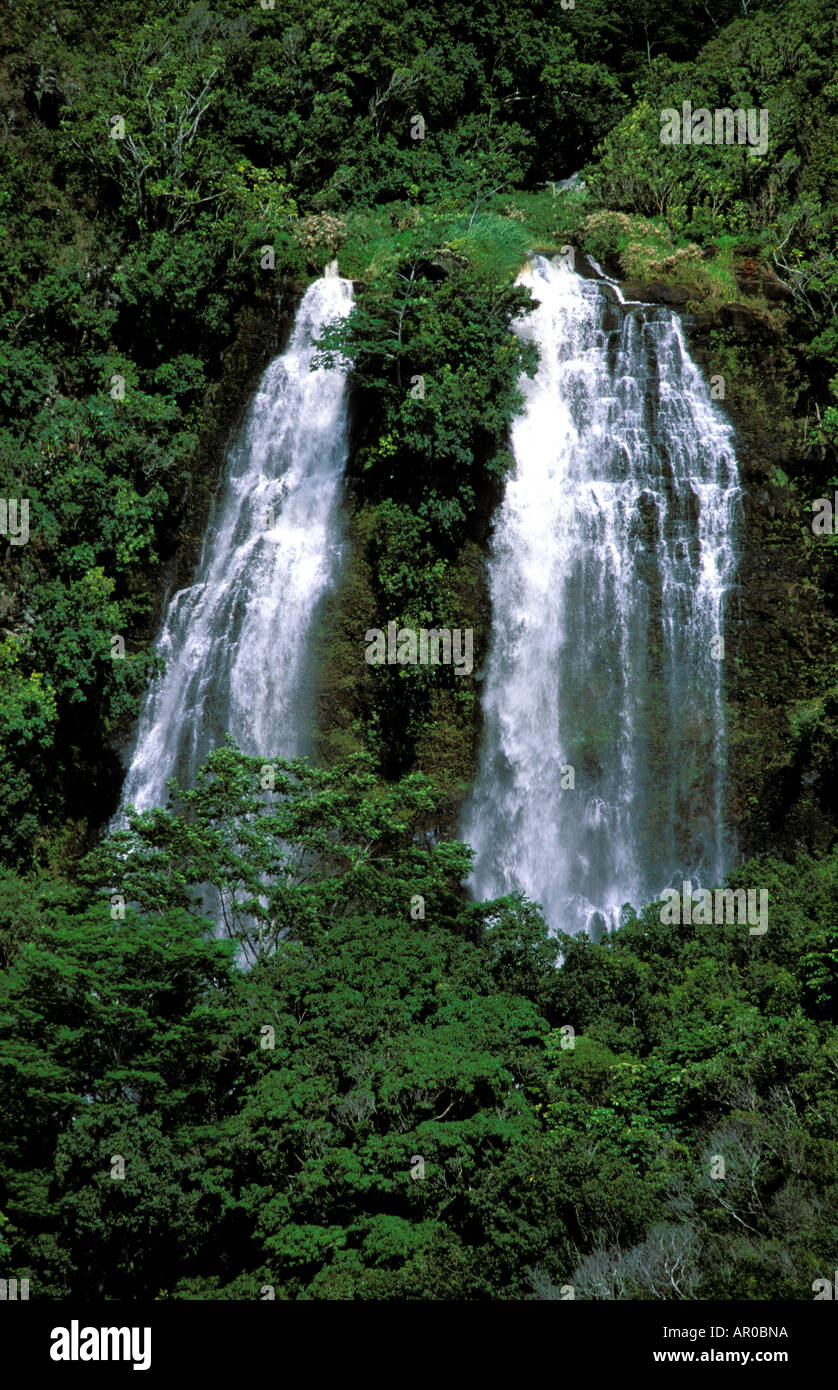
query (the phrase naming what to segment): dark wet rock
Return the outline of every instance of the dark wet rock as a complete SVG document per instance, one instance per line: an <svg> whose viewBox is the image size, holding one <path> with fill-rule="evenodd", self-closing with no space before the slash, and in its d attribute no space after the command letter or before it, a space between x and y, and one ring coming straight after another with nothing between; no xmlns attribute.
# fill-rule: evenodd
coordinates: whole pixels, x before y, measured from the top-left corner
<svg viewBox="0 0 838 1390"><path fill-rule="evenodd" d="M793 293L790 287L781 281L772 269L761 266L754 258L747 258L735 267L734 272L737 286L741 293L757 297L760 296L772 302L790 302L793 298Z"/></svg>
<svg viewBox="0 0 838 1390"><path fill-rule="evenodd" d="M659 303L676 307L687 303L694 293L689 287L675 283L669 283L659 280L640 282L626 281L620 286L626 299L634 299L652 303Z"/></svg>
<svg viewBox="0 0 838 1390"><path fill-rule="evenodd" d="M738 303L720 305L712 310L701 310L689 315L685 320L685 326L693 333L700 335L706 334L716 329L731 329L737 337L746 340L775 339L780 336L780 329L767 314Z"/></svg>

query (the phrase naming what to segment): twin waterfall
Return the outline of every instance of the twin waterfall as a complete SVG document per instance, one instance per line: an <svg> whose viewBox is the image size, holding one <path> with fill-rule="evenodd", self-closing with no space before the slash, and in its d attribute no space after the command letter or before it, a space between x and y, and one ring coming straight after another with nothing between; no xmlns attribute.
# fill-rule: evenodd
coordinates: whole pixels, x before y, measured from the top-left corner
<svg viewBox="0 0 838 1390"><path fill-rule="evenodd" d="M352 303L352 283L333 272L311 284L300 305L287 351L266 369L236 445L230 451L219 497L213 508L194 585L173 595L156 648L166 662L165 675L150 685L141 714L136 745L121 799L141 810L166 803L165 781L173 776L190 786L207 754L223 743L227 732L246 753L291 757L307 750L313 694L309 664L311 626L320 602L337 580L342 538L339 501L347 450L345 369L310 369L315 342L326 324L349 314Z"/></svg>
<svg viewBox="0 0 838 1390"><path fill-rule="evenodd" d="M493 625L483 676L483 746L478 777L465 812L461 835L476 848L472 890L480 900L518 889L541 904L552 928L598 934L617 923L623 902L639 905L686 877L705 885L720 882L728 858L723 829L725 726L722 698L724 612L733 582L740 493L730 427L714 404L686 349L676 314L644 305L622 305L618 289L537 257L522 279L539 303L517 331L539 345L538 376L522 383L527 405L511 431L515 466L496 520L489 571ZM194 584L172 597L157 646L167 669L147 693L122 800L141 809L166 803L165 780L174 775L189 785L207 754L229 733L245 751L266 755L305 752L314 694L309 666L312 626L320 601L337 580L342 535L339 502L346 451L346 370L309 369L322 326L351 311L351 285L335 269L312 285L301 302L288 350L265 371L238 444L231 450Z"/></svg>
<svg viewBox="0 0 838 1390"><path fill-rule="evenodd" d="M527 405L511 432L515 467L496 521L489 574L493 621L483 692L484 738L480 769L461 832L476 851L472 888L480 900L518 889L542 905L551 928L594 935L616 925L624 902L640 907L669 885L691 878L705 886L721 881L727 858L723 827L725 731L722 691L724 610L733 581L740 492L730 426L715 406L686 348L677 316L666 309L621 304L618 290L539 257L521 279L540 304L518 331L540 348L537 377L523 382Z"/></svg>

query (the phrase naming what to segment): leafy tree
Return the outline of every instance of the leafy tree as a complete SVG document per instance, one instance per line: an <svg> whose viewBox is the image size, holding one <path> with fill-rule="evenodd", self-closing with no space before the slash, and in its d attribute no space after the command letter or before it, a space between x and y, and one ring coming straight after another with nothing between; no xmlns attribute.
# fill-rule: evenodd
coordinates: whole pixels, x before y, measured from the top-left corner
<svg viewBox="0 0 838 1390"><path fill-rule="evenodd" d="M308 941L347 913L370 905L397 918L409 919L412 898L422 897L427 909L451 921L460 907L459 881L468 871L470 852L456 842L424 840L420 833L434 806L428 779L416 773L385 789L378 784L369 755L358 754L345 766L317 769L302 759L265 761L244 755L230 744L211 754L191 790L170 784L177 809L128 814L129 829L116 831L90 857L81 876L155 913L180 908L200 911L202 884L216 890L218 926L239 943L246 958L257 959L273 951L284 936Z"/></svg>

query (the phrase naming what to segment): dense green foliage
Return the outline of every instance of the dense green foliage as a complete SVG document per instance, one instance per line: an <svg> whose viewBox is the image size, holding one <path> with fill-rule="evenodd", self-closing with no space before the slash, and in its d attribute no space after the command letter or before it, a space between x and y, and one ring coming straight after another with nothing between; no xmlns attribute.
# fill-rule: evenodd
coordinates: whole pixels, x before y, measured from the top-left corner
<svg viewBox="0 0 838 1390"><path fill-rule="evenodd" d="M276 765L275 790L263 791L266 767L230 748L213 755L194 792L181 793L178 812L149 812L101 848L84 867L85 890L31 899L31 886L10 876L3 884L7 965L0 979L5 1239L13 1264L50 1296L258 1298L268 1284L280 1298L560 1298L569 1283L579 1298L806 1298L835 1252L838 1162L834 1076L838 1060L838 860L758 867L772 901L771 931L757 941L741 926L672 929L652 906L599 947L584 939L549 940L539 914L519 899L469 906L455 890L468 852L451 841L420 849L412 830L429 787L415 776L393 786L382 801L358 765L315 774L302 763ZM207 883L219 890L222 941L204 935ZM230 950L249 935L258 963L242 972ZM714 1158L727 1164L723 1181L710 1177ZM115 883L137 906L122 906Z"/></svg>
<svg viewBox="0 0 838 1390"><path fill-rule="evenodd" d="M4 8L0 68L6 138L0 154L0 497L30 499L30 541L3 547L0 608L0 1261L46 1297L259 1298L529 1298L810 1299L812 1280L834 1271L838 1198L838 857L835 535L813 538L807 509L838 485L838 333L836 41L832 0L709 0L676 7L659 0L409 5L400 0L167 3L17 0ZM549 938L536 906L517 899L474 905L464 893L470 850L445 836L473 771L480 712L472 683L421 666L384 668L374 682L359 660L357 633L384 624L473 628L478 665L488 622L482 561L508 460L507 435L535 356L511 331L530 299L514 282L529 253L571 243L633 281L675 283L705 331L704 362L733 385L728 407L754 455L751 490L767 513L756 534L778 576L765 615L756 600L771 577L752 559L743 602L764 624L739 643L730 685L734 804L760 857L733 880L770 888L770 930L663 926L653 904L603 943ZM352 356L348 527L352 552L321 651L321 767L218 750L193 788L103 837L120 786L120 754L155 662L149 647L167 578L188 568L237 414L307 281L334 257L355 283L356 311L319 345ZM770 148L661 146L659 111L698 105L768 110ZM581 168L585 186L557 195L546 185Z"/></svg>
<svg viewBox="0 0 838 1390"><path fill-rule="evenodd" d="M781 16L763 12L737 20L704 47L695 62L675 64L664 60L653 64L637 89L638 101L606 137L590 172L591 190L601 205L660 218L675 236L699 242L705 253L718 260L735 247L772 265L787 281L802 321L796 328L807 338L808 373L817 399L823 400L833 378L833 395L838 395L838 250L836 242L838 110L836 76L838 45L834 7L828 0L813 0L809 3L784 6ZM680 110L684 94L688 94L694 109L757 108L766 112L767 153L725 144L661 145L658 113L665 108ZM824 425L833 436L838 428L838 407L830 405Z"/></svg>

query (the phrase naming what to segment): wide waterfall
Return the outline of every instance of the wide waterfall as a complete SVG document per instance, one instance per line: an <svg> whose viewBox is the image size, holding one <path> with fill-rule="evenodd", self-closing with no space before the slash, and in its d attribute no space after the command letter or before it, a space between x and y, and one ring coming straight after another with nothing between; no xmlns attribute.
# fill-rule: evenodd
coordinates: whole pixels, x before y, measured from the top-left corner
<svg viewBox="0 0 838 1390"><path fill-rule="evenodd" d="M332 267L308 289L298 309L288 348L265 371L237 442L230 450L220 490L212 511L194 584L172 596L155 650L165 659L165 673L150 685L141 713L135 750L121 799L142 809L166 803L165 781L173 775L190 785L204 758L230 734L246 753L293 756L307 750L311 711L310 632L317 608L337 579L342 541L339 500L347 449L345 365L311 370L315 341L326 324L350 313L353 287Z"/></svg>
<svg viewBox="0 0 838 1390"><path fill-rule="evenodd" d="M720 882L729 854L723 816L726 740L723 688L725 610L734 581L741 494L730 426L710 395L686 348L678 316L666 309L623 302L611 284L581 277L564 265L537 258L521 278L538 303L517 331L538 344L541 362L535 378L521 380L527 405L512 429L514 464L495 525L489 575L493 618L483 693L484 739L478 776L461 833L476 849L472 888L480 900L518 889L541 904L551 928L598 935L617 924L623 903L639 906L686 878L703 885Z"/></svg>

